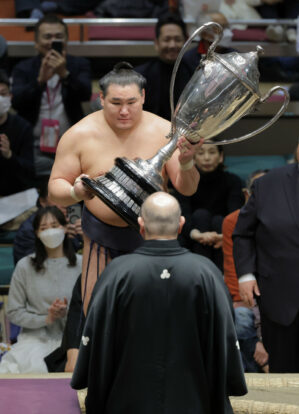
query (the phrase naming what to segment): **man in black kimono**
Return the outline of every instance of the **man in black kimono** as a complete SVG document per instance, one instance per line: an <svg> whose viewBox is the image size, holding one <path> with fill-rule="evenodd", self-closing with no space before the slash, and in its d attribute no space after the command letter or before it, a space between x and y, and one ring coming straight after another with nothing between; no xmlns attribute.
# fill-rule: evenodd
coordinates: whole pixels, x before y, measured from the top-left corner
<svg viewBox="0 0 299 414"><path fill-rule="evenodd" d="M158 192L149 196L143 205L139 219L140 231L145 240L144 244L133 253L115 259L107 266L95 287L80 346L79 356L72 380L72 387L78 389L88 387L86 402L86 414L163 414L225 414L233 412L229 400L228 395L244 395L247 391L228 297L220 272L211 261L180 247L176 239L184 223L178 202L169 194Z"/></svg>

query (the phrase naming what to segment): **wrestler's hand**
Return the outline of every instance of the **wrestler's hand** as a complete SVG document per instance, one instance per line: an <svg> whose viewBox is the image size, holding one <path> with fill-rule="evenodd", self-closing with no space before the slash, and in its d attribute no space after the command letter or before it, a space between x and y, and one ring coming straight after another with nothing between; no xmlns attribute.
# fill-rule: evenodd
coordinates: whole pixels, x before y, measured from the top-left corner
<svg viewBox="0 0 299 414"><path fill-rule="evenodd" d="M94 196L94 195L89 188L85 185L81 179L83 177L88 177L90 176L86 174L82 174L76 178L73 186L76 197L81 200L86 201L91 200Z"/></svg>
<svg viewBox="0 0 299 414"><path fill-rule="evenodd" d="M256 280L252 280L252 281L243 282L239 283L239 290L240 296L242 300L247 306L252 307L254 306L255 302L254 298L254 294L255 294L260 297L260 293Z"/></svg>
<svg viewBox="0 0 299 414"><path fill-rule="evenodd" d="M179 149L180 153L178 159L181 165L187 164L188 163L192 160L193 160L195 154L203 144L205 139L201 138L199 142L195 144L190 143L184 136L181 136L178 140L177 145L178 150Z"/></svg>

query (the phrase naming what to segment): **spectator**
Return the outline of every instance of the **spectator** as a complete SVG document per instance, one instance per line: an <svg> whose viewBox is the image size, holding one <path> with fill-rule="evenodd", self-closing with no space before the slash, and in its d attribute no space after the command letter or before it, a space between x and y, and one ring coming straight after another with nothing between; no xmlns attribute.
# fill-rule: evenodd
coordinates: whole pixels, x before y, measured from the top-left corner
<svg viewBox="0 0 299 414"><path fill-rule="evenodd" d="M259 14L265 19L297 19L299 12L299 4L298 0L259 0L259 4L256 8ZM279 25L270 25L267 29L267 36L273 40L278 41L282 41L286 38L290 43L296 43L296 29L291 27L284 32L284 28Z"/></svg>
<svg viewBox="0 0 299 414"><path fill-rule="evenodd" d="M240 212L233 236L234 246L234 260L239 281L240 296L247 306L253 307L255 295L260 309L263 342L269 355L269 372L290 373L299 371L299 360L298 347L299 333L298 270L299 264L298 195L299 171L297 162L279 168L275 168L253 183L252 193L248 201ZM297 154L299 150L297 145Z"/></svg>
<svg viewBox="0 0 299 414"><path fill-rule="evenodd" d="M15 114L10 113L11 101L10 84L6 73L0 70L0 178L0 195L1 197L13 194L24 190L30 188L33 182L34 174L33 151L33 134L31 126L28 121Z"/></svg>
<svg viewBox="0 0 299 414"><path fill-rule="evenodd" d="M39 209L34 221L34 227L36 238L36 246L34 254L25 257L19 261L14 271L9 292L7 310L7 315L10 321L22 327L17 343L13 345L11 350L3 357L0 366L0 373L46 373L47 369L43 358L60 344L67 311L67 307L71 294L72 289L81 271L81 258L76 255L66 234L66 221L62 212L57 207L53 206Z"/></svg>
<svg viewBox="0 0 299 414"><path fill-rule="evenodd" d="M253 7L259 3L259 0L221 0L219 11L225 16L227 20L257 20L262 18L257 11L257 10ZM243 24L236 25L232 25L232 29L236 29L243 30L247 28L247 26Z"/></svg>
<svg viewBox="0 0 299 414"><path fill-rule="evenodd" d="M59 137L72 125L83 117L81 103L90 99L91 93L90 67L88 61L82 58L67 55L65 50L68 37L68 32L66 24L56 16L47 15L35 25L35 45L39 55L18 63L13 70L13 84L12 88L13 98L13 106L19 114L28 120L34 126L35 146L35 167L37 178L49 176L54 159L54 155ZM62 48L61 53L57 51L55 47Z"/></svg>
<svg viewBox="0 0 299 414"><path fill-rule="evenodd" d="M228 214L242 206L244 202L244 197L242 193L242 184L241 180L237 175L224 171L223 158L223 149L220 145L204 144L198 151L195 157L195 163L201 177L196 193L189 197L183 196L176 192L175 195L181 203L183 214L186 218L186 226L180 239L183 245L190 247L192 251L210 258L221 270L223 266L223 257L221 248L222 240L222 222L224 217Z"/></svg>
<svg viewBox="0 0 299 414"><path fill-rule="evenodd" d="M253 309L248 308L241 299L239 293L239 287L233 257L233 245L232 236L238 217L240 210L238 209L226 216L223 221L222 226L223 243L222 247L223 251L223 256L224 280L229 289L233 302L235 314L235 325L241 351L244 368L246 372L259 372L263 371L267 372L268 368L268 355L263 345L261 337L260 320L259 310L256 304ZM247 188L243 189L245 196L245 203L249 199L252 183L258 178L265 174L268 170L257 170L251 174L248 180Z"/></svg>
<svg viewBox="0 0 299 414"><path fill-rule="evenodd" d="M82 335L85 322L85 316L82 310L83 305L81 287L82 279L80 274L75 284L73 290L66 322L61 343L59 347L44 358L49 372L73 372L77 359Z"/></svg>
<svg viewBox="0 0 299 414"><path fill-rule="evenodd" d="M143 204L139 218L140 232L145 239L144 244L133 253L113 260L106 268L95 288L94 295L88 313L80 347L78 359L72 379L72 386L77 389L88 387L86 402L86 414L99 412L162 413L166 414L183 413L210 413L225 414L232 413L228 395L242 395L247 392L233 322L230 305L221 274L211 262L180 247L176 239L184 223L177 201L167 193L158 192L149 196Z"/></svg>
<svg viewBox="0 0 299 414"><path fill-rule="evenodd" d="M228 20L258 20L262 18L256 7L262 4L263 0L222 0L221 2L219 11L225 15ZM281 42L284 38L284 31L281 25L269 25L266 30L267 39L271 41L277 42ZM242 24L232 25L232 28L241 30L247 28L247 26ZM270 2L272 0L266 0ZM286 33L290 33L289 31Z"/></svg>
<svg viewBox="0 0 299 414"><path fill-rule="evenodd" d="M13 244L13 255L15 264L21 259L26 256L34 252L35 246L35 234L33 224L36 214L34 211L20 226L17 231ZM59 208L64 214L67 220L67 233L76 252L82 247L82 242L81 219L80 219L75 223L69 223L67 215L67 208L58 205ZM48 182L44 182L41 186L39 190L39 196L37 202L37 207L41 207L52 206L56 204L52 203L48 196L48 191L47 186Z"/></svg>
<svg viewBox="0 0 299 414"><path fill-rule="evenodd" d="M169 97L170 89L170 83L174 65L179 53L185 42L187 37L186 24L177 15L169 14L160 18L157 23L155 29L155 46L158 56L150 61L134 69L144 76L147 81L145 89L145 97L144 109L169 120L171 119L170 101ZM176 78L174 93L174 104L176 104L185 86L193 74L183 62L179 67Z"/></svg>
<svg viewBox="0 0 299 414"><path fill-rule="evenodd" d="M192 73L195 71L199 64L202 57L206 55L209 47L214 40L215 34L209 30L206 30L201 33L200 37L201 36L197 46L194 48L192 48L185 53L183 58L182 63L188 66ZM223 34L222 38L217 47L215 51L218 53L228 53L234 51L230 46L232 38L232 32L229 28L228 21L222 13L218 12L209 12L209 13L200 15L198 23L199 27L208 22L214 22L220 24L223 28Z"/></svg>

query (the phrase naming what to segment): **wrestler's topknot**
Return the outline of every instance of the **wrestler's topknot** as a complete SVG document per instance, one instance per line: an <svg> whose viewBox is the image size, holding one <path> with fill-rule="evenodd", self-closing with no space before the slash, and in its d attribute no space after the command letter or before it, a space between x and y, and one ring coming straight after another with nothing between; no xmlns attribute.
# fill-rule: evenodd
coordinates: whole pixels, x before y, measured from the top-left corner
<svg viewBox="0 0 299 414"><path fill-rule="evenodd" d="M124 61L120 62L119 62L113 67L113 71L116 72L121 71L119 70L126 69L133 70L133 66L129 63Z"/></svg>
<svg viewBox="0 0 299 414"><path fill-rule="evenodd" d="M99 81L99 85L100 89L104 96L106 96L108 87L112 84L116 84L118 85L125 86L133 84L137 85L141 94L146 84L146 79L140 74L134 70L132 65L127 62L123 61L117 63L110 72L109 72L103 77Z"/></svg>

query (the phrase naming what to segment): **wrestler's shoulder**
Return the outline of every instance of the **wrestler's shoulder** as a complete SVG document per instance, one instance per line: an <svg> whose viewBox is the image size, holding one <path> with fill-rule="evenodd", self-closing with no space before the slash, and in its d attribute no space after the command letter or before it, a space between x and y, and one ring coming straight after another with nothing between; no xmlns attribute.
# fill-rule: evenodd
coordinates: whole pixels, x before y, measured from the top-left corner
<svg viewBox="0 0 299 414"><path fill-rule="evenodd" d="M151 126L153 128L159 129L164 132L169 132L170 130L171 123L167 120L157 115L147 111L143 111L143 116L144 122Z"/></svg>
<svg viewBox="0 0 299 414"><path fill-rule="evenodd" d="M73 140L76 136L81 139L82 139L82 135L88 136L92 136L94 133L98 135L100 130L101 123L105 124L104 123L102 112L101 110L92 113L86 116L79 121L70 128L68 129L64 135L67 139L67 137L71 137Z"/></svg>

